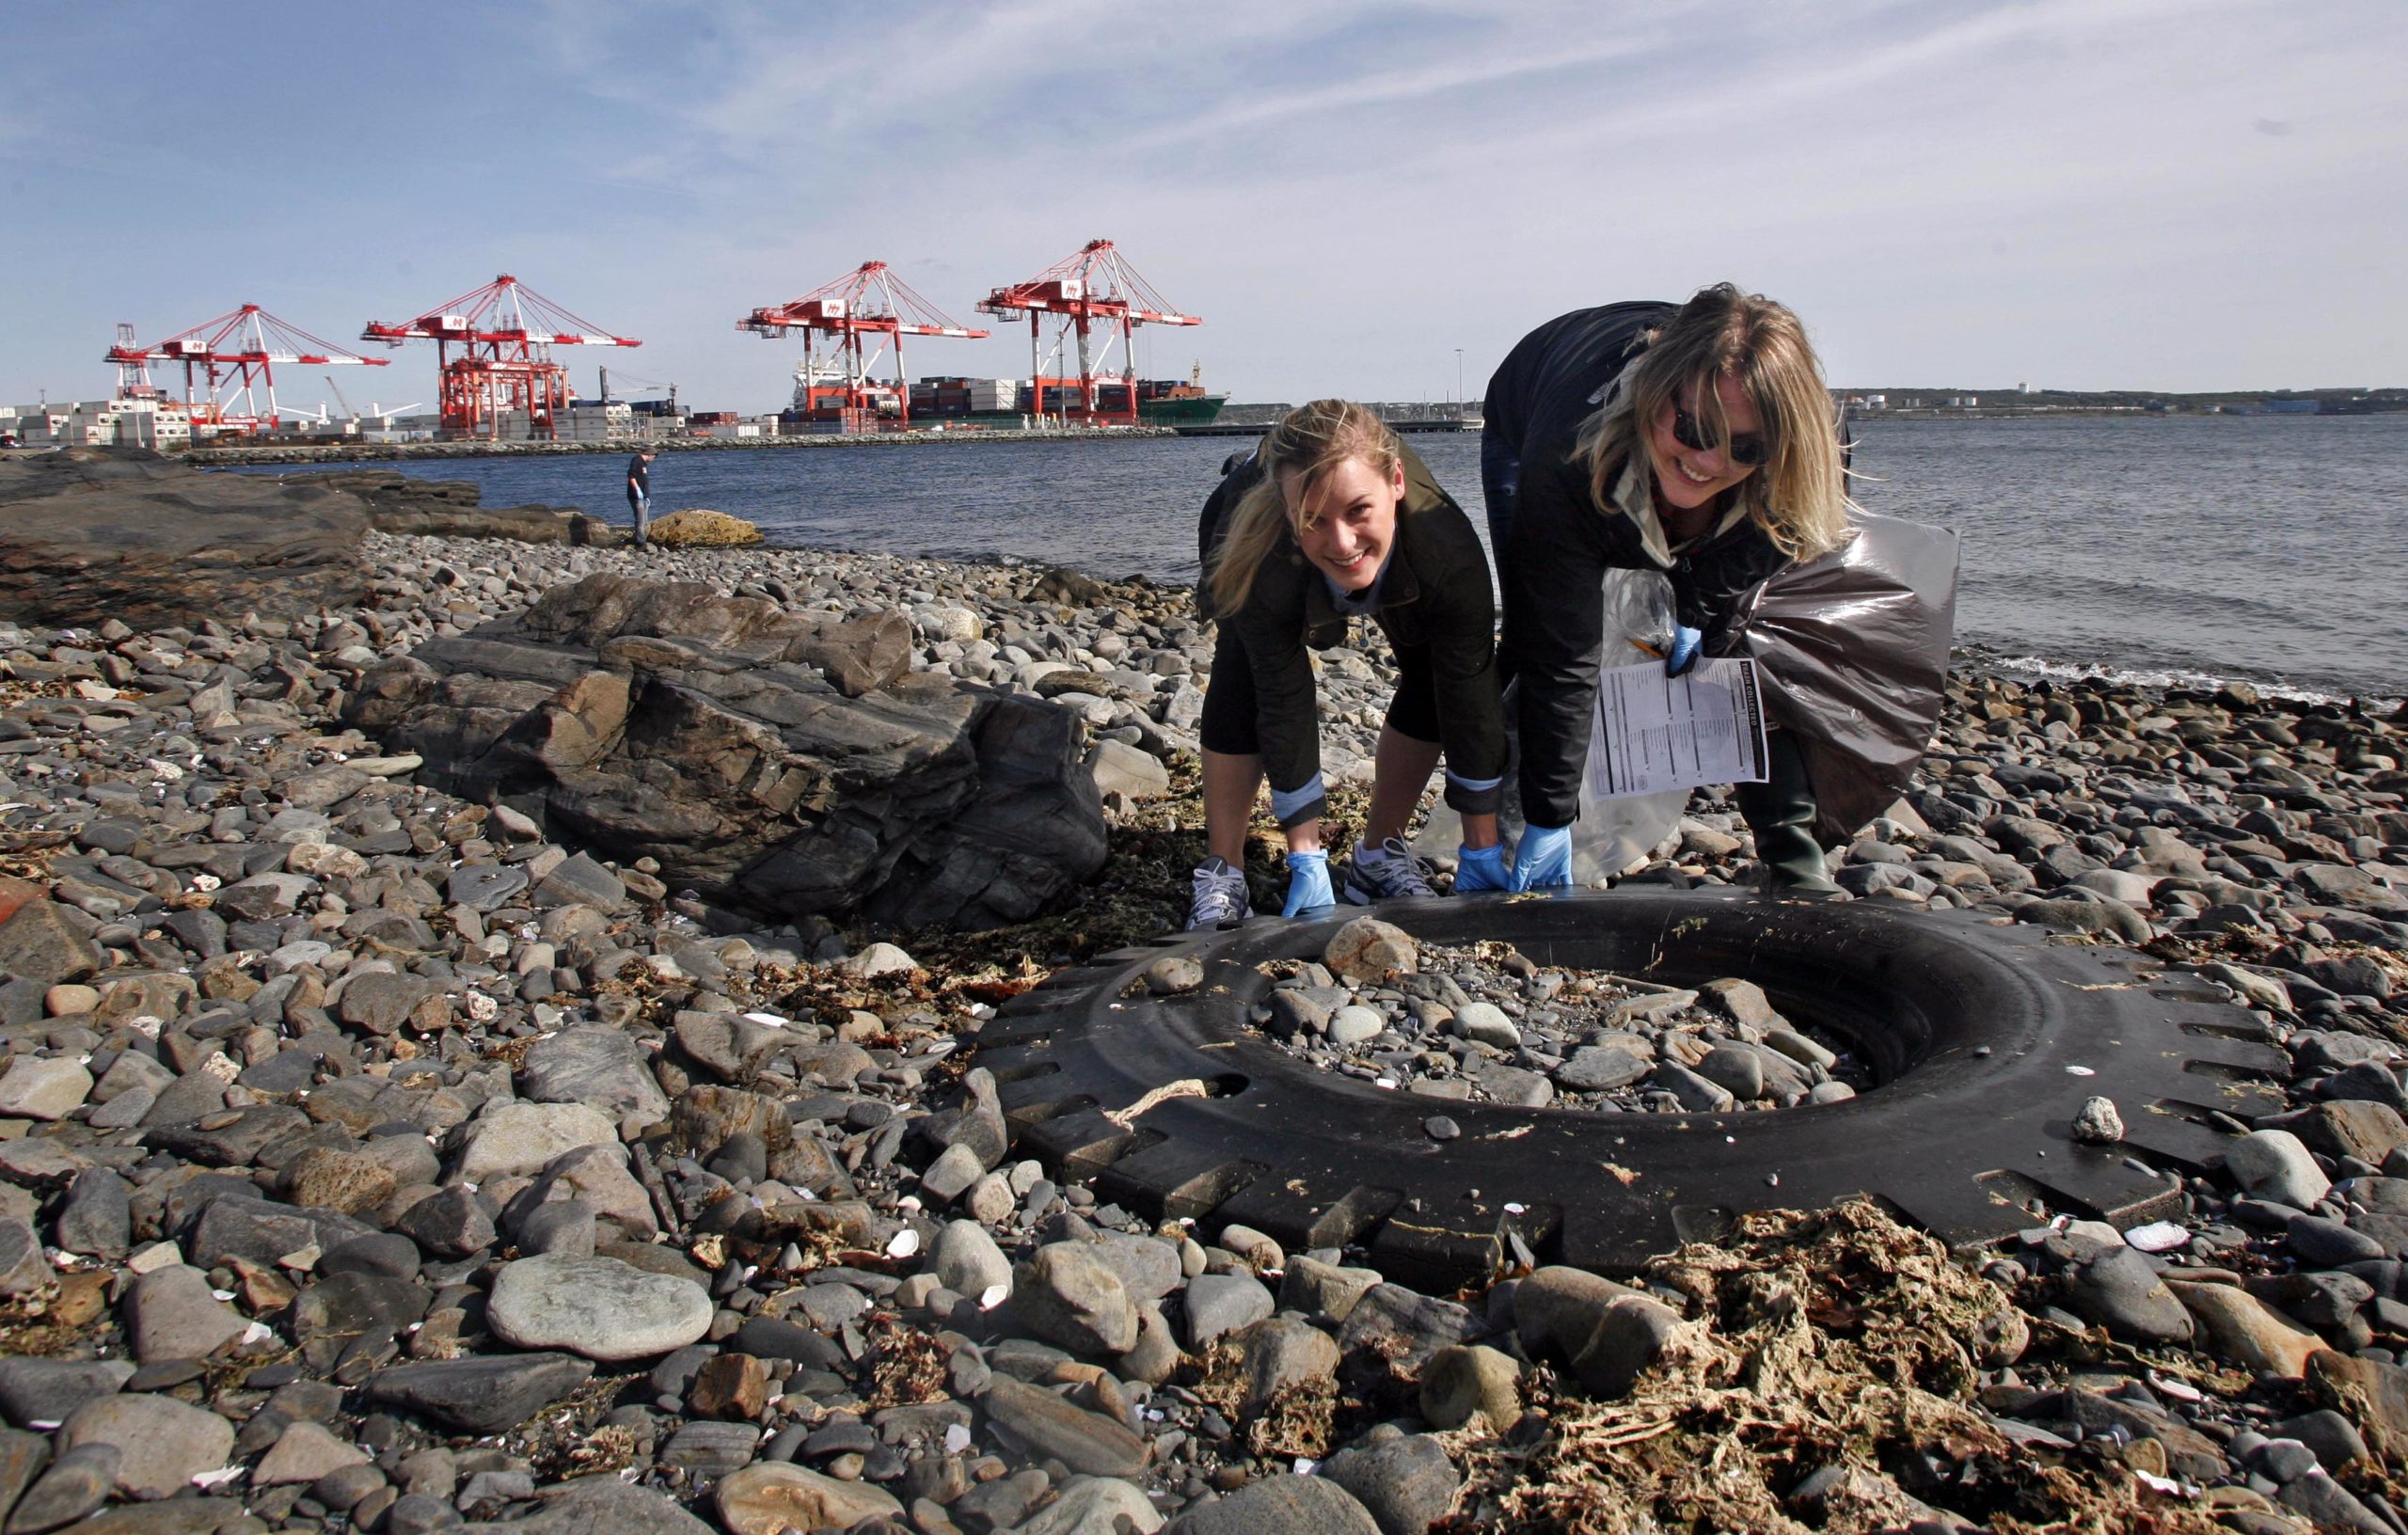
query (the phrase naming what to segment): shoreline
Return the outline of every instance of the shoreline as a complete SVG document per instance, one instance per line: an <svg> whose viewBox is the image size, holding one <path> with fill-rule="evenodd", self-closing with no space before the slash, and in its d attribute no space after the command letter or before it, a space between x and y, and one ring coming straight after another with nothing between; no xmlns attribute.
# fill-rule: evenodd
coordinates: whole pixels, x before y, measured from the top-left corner
<svg viewBox="0 0 2408 1535"><path fill-rule="evenodd" d="M415 1528L552 1508L545 1525L689 1529L684 1505L739 1532L953 1508L998 1529L1099 1507L1147 1527L1228 1501L1281 1527L1336 1527L1338 1497L1513 1531L1565 1527L1600 1469L1648 1516L1678 1523L1682 1466L1726 1455L1726 1527L1761 1527L1810 1470L1893 1521L1994 1511L1964 1489L2020 1477L2016 1518L2205 1529L2210 1507L2262 1511L2387 1498L2404 1432L2368 1403L2408 1385L2408 1230L2384 1224L2408 1174L2408 1125L2378 1100L2408 1029L2408 721L2219 690L1952 675L1948 711L1912 790L1836 860L1855 897L2046 927L2224 989L2289 1065L2289 1126L2213 1125L2305 1140L2278 1182L2178 1163L2180 1244L2153 1258L2080 1211L2042 1210L2021 1240L1957 1257L1867 1211L1750 1230L1621 1286L1541 1265L1454 1300L1384 1280L1365 1245L1294 1250L1221 1217L1149 1221L1096 1185L1006 1150L1006 1098L977 1052L995 1008L1065 967L1154 939L1179 916L1202 843L1192 736L1209 644L1179 589L1010 565L801 549L652 551L372 533L372 589L357 608L184 631L0 629L0 853L13 900L0 949L56 977L0 988L0 1230L39 1239L0 1253L0 1404L33 1435L157 1418L148 1495L204 1482L222 1517L397 1519ZM645 861L610 868L501 809L435 793L339 717L369 669L600 570L700 582L834 616L903 610L913 668L1053 699L1119 745L1106 867L1051 917L983 934L891 933L727 913L687 898ZM1665 1343L1675 1337L1862 1370L1861 1390L1757 1383L1797 1435L1748 1444ZM1374 649L1327 653L1322 673L1332 847L1359 826L1389 668ZM1705 791L1636 881L1713 889L1747 878L1746 830L1726 792ZM1563 1343L1636 1293L1655 1331L1623 1339L1640 1395L1624 1402ZM1839 1404L1877 1385L1942 1470L1908 1486ZM1248 840L1258 910L1281 881L1266 818ZM1748 1303L1757 1284L1830 1286L1796 1313ZM1650 1452L1625 1453L1613 1415L1645 1410ZM2143 1104L2125 1103L2135 1159L2154 1159ZM2346 1367L2359 1395L2315 1384Z"/></svg>
<svg viewBox="0 0 2408 1535"><path fill-rule="evenodd" d="M833 448L885 448L983 442L1076 442L1149 440L1181 435L1174 427L1085 428L1079 431L1006 430L924 431L783 435L744 438L634 438L565 442L425 441L376 444L309 444L230 448L192 448L169 455L199 468L246 465L379 463L416 459L497 458L628 454L641 451L659 452Z"/></svg>

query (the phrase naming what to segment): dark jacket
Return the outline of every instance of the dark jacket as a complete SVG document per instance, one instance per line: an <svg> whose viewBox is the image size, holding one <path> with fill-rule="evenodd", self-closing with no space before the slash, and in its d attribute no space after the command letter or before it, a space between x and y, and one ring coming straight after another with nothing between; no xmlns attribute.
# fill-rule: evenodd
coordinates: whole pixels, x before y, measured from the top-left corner
<svg viewBox="0 0 2408 1535"><path fill-rule="evenodd" d="M1487 560L1468 517L1438 484L1418 454L1403 448L1406 491L1372 617L1398 651L1418 646L1428 657L1448 777L1447 802L1465 813L1494 814L1498 807L1507 752L1494 629L1495 603ZM1320 773L1318 696L1306 649L1328 649L1345 639L1347 622L1333 602L1329 582L1284 529L1259 569L1245 606L1232 615L1218 615L1243 643L1255 684L1260 752L1273 791L1288 796L1317 783ZM1236 462L1208 500L1198 525L1203 572L1197 605L1210 617L1209 582L1228 516L1261 476L1258 452ZM1318 816L1323 808L1317 799L1280 819L1290 825Z"/></svg>
<svg viewBox="0 0 2408 1535"><path fill-rule="evenodd" d="M1483 480L1503 597L1503 666L1517 686L1520 808L1533 825L1561 827L1574 821L1591 733L1604 625L1603 579L1609 568L1661 569L1646 552L1639 528L1620 512L1596 506L1587 466L1574 456L1580 429L1651 328L1671 318L1677 308L1668 303L1625 303L1566 314L1536 329L1514 347L1489 383L1484 405ZM1681 623L1704 632L1708 653L1717 653L1745 595L1788 562L1751 518L1676 550L1669 576Z"/></svg>

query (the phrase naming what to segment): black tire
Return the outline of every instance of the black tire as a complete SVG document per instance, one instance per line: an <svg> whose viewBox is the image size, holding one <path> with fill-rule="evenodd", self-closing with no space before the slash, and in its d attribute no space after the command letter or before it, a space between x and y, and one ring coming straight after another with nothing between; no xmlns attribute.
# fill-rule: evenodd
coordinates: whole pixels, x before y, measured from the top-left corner
<svg viewBox="0 0 2408 1535"><path fill-rule="evenodd" d="M1319 954L1349 912L1312 925L1259 918L1231 931L1173 936L1062 973L1006 1005L980 1035L976 1060L995 1074L1019 1148L1150 1218L1196 1217L1209 1235L1232 1220L1267 1231L1293 1250L1357 1243L1390 1279L1430 1288L1461 1281L1497 1261L1511 1230L1543 1260L1624 1273L1683 1241L1712 1238L1746 1209L1814 1207L1865 1193L1956 1246L1988 1243L2058 1211L2129 1226L2176 1211L2180 1190L2163 1172L2206 1173L2222 1161L2210 1109L2242 1117L2278 1109L2288 1062L2260 1020L2207 985L2131 951L2052 942L2042 930L1875 902L1795 904L1738 894L1626 889L1534 901L1490 896L1384 903L1377 913L1428 942L1505 939L1540 963L1615 971L1684 985L1732 974L1757 982L1784 1014L1855 1039L1879 1084L1841 1104L1718 1115L1604 1114L1439 1101L1312 1070L1250 1031L1244 1014L1269 989L1259 961ZM2069 1119L2089 1096L2112 1098L2128 1130L2122 1147L2074 1143ZM1149 965L1176 953L1203 962L1205 986L1180 997L1149 998L1138 981ZM1212 1096L1166 1099L1124 1127L1111 1119L1157 1085L1200 1078ZM1462 1127L1459 1140L1433 1141L1423 1121L1442 1112Z"/></svg>

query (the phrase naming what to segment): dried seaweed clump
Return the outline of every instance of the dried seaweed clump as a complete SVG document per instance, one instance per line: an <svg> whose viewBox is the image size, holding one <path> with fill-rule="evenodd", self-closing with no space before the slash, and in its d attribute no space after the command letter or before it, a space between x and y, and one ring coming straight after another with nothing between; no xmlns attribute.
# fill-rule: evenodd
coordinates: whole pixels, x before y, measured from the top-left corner
<svg viewBox="0 0 2408 1535"><path fill-rule="evenodd" d="M1951 1261L1942 1244L1894 1221L1869 1200L1811 1213L1774 1211L1741 1217L1726 1244L1691 1244L1651 1265L1648 1278L1689 1297L1693 1320L1624 1400L1592 1402L1540 1373L1531 1404L1549 1420L1535 1443L1514 1445L1467 1432L1451 1436L1470 1482L1445 1529L1595 1535L1639 1530L1738 1530L1854 1535L1953 1513L1996 1531L2147 1531L2173 1535L2221 1529L2202 1511L2147 1491L2118 1468L2045 1465L2015 1447L1968 1403L1979 1369L2019 1354L2026 1335L2007 1293Z"/></svg>

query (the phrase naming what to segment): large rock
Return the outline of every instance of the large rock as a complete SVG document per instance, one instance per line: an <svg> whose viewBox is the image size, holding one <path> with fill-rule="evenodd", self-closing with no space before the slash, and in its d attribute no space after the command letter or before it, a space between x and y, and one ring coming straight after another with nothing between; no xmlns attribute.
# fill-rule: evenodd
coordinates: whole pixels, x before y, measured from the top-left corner
<svg viewBox="0 0 2408 1535"><path fill-rule="evenodd" d="M349 493L363 501L373 530L395 534L507 539L520 542L607 546L626 542L624 534L602 519L589 516L579 509L538 504L499 508L481 505L482 489L472 482L432 480L389 469L365 468L284 477L284 483L314 485Z"/></svg>
<svg viewBox="0 0 2408 1535"><path fill-rule="evenodd" d="M679 1277L647 1272L613 1258L548 1254L503 1264L490 1292L485 1319L493 1335L516 1347L533 1350L561 1349L605 1363L657 1356L696 1341L709 1329L715 1309L703 1287Z"/></svg>
<svg viewBox="0 0 2408 1535"><path fill-rule="evenodd" d="M357 603L365 594L369 575L359 551L369 519L356 498L325 487L287 484L273 477L202 473L145 450L78 448L0 464L0 618L56 625L90 625L114 618L143 630L256 614L292 619Z"/></svg>
<svg viewBox="0 0 2408 1535"><path fill-rule="evenodd" d="M1101 801L1082 761L1080 717L1062 707L926 673L907 674L911 632L900 613L840 624L701 585L600 575L551 591L521 617L428 642L364 676L346 716L351 723L424 759L419 781L474 799L499 799L608 858L658 860L661 880L721 904L785 916L856 912L898 926L986 927L1030 918L1100 867L1105 853Z"/></svg>
<svg viewBox="0 0 2408 1535"><path fill-rule="evenodd" d="M652 542L670 547L727 547L747 546L763 543L764 536L755 525L744 519L713 510L695 508L677 511L649 523L646 536Z"/></svg>

